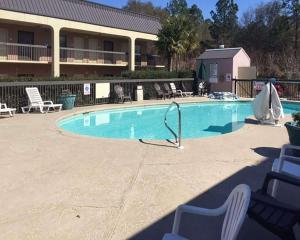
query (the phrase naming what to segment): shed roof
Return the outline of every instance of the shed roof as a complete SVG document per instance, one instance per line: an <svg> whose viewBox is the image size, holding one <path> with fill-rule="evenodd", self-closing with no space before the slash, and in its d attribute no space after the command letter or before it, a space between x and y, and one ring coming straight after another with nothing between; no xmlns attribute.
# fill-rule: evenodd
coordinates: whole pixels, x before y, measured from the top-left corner
<svg viewBox="0 0 300 240"><path fill-rule="evenodd" d="M104 26L121 29L152 34L157 34L161 26L158 18L153 17L120 9L104 5L83 0L0 0L0 9L25 13L56 18Z"/></svg>
<svg viewBox="0 0 300 240"><path fill-rule="evenodd" d="M234 56L242 50L246 53L243 49L244 48L238 47L240 48L226 48L212 49L208 49L197 58L200 59L227 59L234 58Z"/></svg>

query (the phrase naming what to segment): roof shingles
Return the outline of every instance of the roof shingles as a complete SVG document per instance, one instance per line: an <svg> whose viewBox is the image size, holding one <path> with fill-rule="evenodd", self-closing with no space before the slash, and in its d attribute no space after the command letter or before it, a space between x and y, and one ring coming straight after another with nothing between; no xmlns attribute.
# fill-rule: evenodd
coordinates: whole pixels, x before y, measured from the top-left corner
<svg viewBox="0 0 300 240"><path fill-rule="evenodd" d="M205 52L200 55L198 59L225 59L232 58L243 48L225 48L223 49L209 49L205 51Z"/></svg>
<svg viewBox="0 0 300 240"><path fill-rule="evenodd" d="M152 34L157 34L161 26L157 18L152 17L115 8L82 0L0 0L0 9L25 13L44 16L80 22L103 26L140 32Z"/></svg>

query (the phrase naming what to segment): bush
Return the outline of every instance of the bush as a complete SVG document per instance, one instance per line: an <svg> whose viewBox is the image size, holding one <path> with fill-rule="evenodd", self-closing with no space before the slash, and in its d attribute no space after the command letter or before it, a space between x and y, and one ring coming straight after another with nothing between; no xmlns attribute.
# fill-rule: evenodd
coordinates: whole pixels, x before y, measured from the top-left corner
<svg viewBox="0 0 300 240"><path fill-rule="evenodd" d="M26 82L53 81L73 81L92 80L114 80L121 79L121 77L104 77L94 76L91 76L87 77L83 77L85 78L79 77L4 77L0 78L0 82Z"/></svg>
<svg viewBox="0 0 300 240"><path fill-rule="evenodd" d="M192 77L192 72L187 71L175 72L170 72L163 70L142 70L138 71L126 71L122 73L122 77L128 79L161 79L180 78L188 78Z"/></svg>
<svg viewBox="0 0 300 240"><path fill-rule="evenodd" d="M188 78L192 77L192 72L186 71L174 72L170 72L163 70L142 70L138 71L126 71L121 74L121 76L117 76L113 77L113 76L108 77L100 76L76 77L4 77L0 78L0 82L29 82L50 81L71 81L94 80L110 80L133 79L159 79L182 78Z"/></svg>

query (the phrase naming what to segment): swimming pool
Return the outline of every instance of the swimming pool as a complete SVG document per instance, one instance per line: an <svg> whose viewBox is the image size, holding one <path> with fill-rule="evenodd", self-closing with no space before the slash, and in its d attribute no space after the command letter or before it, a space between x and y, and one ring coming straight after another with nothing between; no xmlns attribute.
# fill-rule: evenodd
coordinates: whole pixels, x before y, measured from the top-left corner
<svg viewBox="0 0 300 240"><path fill-rule="evenodd" d="M103 138L128 139L160 140L165 139L174 139L172 135L164 125L164 118L168 105L160 105L158 106L137 107L109 110L105 110L77 115L61 120L58 124L60 128L73 133L81 135ZM249 116L253 115L252 106L252 102L209 102L205 103L180 104L182 115L182 138L198 138L215 136L233 132L243 127L245 118ZM175 107L167 114L168 123L173 130L178 131L177 121L178 117ZM283 105L285 114L290 114L296 111L300 111L300 104L284 102Z"/></svg>

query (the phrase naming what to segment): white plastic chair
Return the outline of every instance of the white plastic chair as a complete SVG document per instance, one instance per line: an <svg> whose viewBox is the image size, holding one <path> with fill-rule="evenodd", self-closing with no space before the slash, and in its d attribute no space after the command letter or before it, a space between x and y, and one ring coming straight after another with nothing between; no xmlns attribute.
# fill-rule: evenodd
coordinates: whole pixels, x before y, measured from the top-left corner
<svg viewBox="0 0 300 240"><path fill-rule="evenodd" d="M184 95L182 91L181 90L177 90L175 84L174 83L170 83L171 91L172 89L173 94L175 94L179 96L184 97Z"/></svg>
<svg viewBox="0 0 300 240"><path fill-rule="evenodd" d="M39 92L38 88L34 87L32 88L26 88L26 92L28 96L29 101L29 105L24 107L22 107L22 112L25 113L29 113L31 109L37 109L42 113L47 113L51 108L54 112L56 110L60 111L62 108L62 104L53 104L53 102L51 101L43 101Z"/></svg>
<svg viewBox="0 0 300 240"><path fill-rule="evenodd" d="M297 146L289 144L286 144L282 147L279 158L275 159L272 166L272 171L280 173L283 173L288 174L294 176L292 177L300 178L300 157L294 156L288 153L288 150L295 150L300 152L300 146ZM272 188L272 193L271 193L273 197L277 197L276 196L278 190L278 186L279 182L275 179Z"/></svg>
<svg viewBox="0 0 300 240"><path fill-rule="evenodd" d="M171 234L165 234L162 240L188 240L183 237L178 235L179 229L182 213L187 213L199 215L210 216L219 216L225 214L221 235L221 240L234 240L237 238L238 234L246 216L249 204L250 203L251 191L249 185L242 184L235 187L225 202L222 206L216 209L206 209L193 206L183 205L179 206L176 211L175 216L172 232Z"/></svg>
<svg viewBox="0 0 300 240"><path fill-rule="evenodd" d="M14 108L8 108L6 104L4 103L0 103L0 113L8 113L10 117L11 116L12 117L16 111L16 109Z"/></svg>

